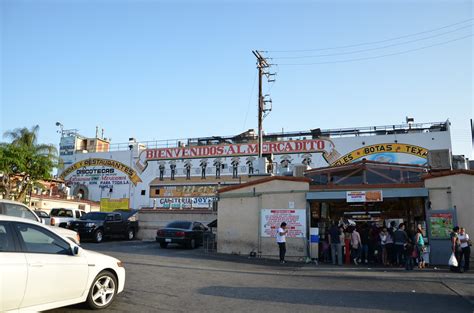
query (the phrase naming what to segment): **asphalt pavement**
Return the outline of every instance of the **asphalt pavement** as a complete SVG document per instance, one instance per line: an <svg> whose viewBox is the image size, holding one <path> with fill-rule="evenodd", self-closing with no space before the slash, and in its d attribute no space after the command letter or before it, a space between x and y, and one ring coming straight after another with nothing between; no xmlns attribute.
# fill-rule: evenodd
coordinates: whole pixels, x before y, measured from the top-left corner
<svg viewBox="0 0 474 313"><path fill-rule="evenodd" d="M396 268L374 268L366 266L343 267L300 263L295 262L281 265L276 261L249 257L208 254L202 249L188 250L173 246L167 249L161 249L155 242L127 241L109 241L98 244L88 243L82 244L84 248L111 255L120 259L125 263L127 278L124 292L118 295L113 304L102 312L277 312L452 312L474 312L474 277L472 273L459 274L450 272L446 269L434 269L407 271ZM69 312L90 312L82 304L49 311L50 313Z"/></svg>

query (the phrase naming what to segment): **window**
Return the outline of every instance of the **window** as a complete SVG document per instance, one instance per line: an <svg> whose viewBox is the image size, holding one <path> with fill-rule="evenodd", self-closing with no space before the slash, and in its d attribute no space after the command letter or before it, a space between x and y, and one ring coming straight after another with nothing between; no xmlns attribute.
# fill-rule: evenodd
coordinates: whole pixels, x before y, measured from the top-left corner
<svg viewBox="0 0 474 313"><path fill-rule="evenodd" d="M73 217L73 213L72 210L68 209L52 209L50 215L56 217Z"/></svg>
<svg viewBox="0 0 474 313"><path fill-rule="evenodd" d="M146 195L146 190L141 190L141 194L142 196Z"/></svg>
<svg viewBox="0 0 474 313"><path fill-rule="evenodd" d="M3 214L10 216L25 218L30 220L37 221L38 221L38 219L36 215L27 208L21 205L9 203L3 203L4 207L2 211L2 215Z"/></svg>
<svg viewBox="0 0 474 313"><path fill-rule="evenodd" d="M115 214L114 216L114 220L117 221L121 221L122 219L121 214Z"/></svg>
<svg viewBox="0 0 474 313"><path fill-rule="evenodd" d="M180 221L175 221L177 222L172 222L167 225L166 227L169 228L175 228L186 229L190 229L192 224L192 222Z"/></svg>
<svg viewBox="0 0 474 313"><path fill-rule="evenodd" d="M0 223L0 252L14 252L15 250L11 234L8 230L7 225L3 223Z"/></svg>
<svg viewBox="0 0 474 313"><path fill-rule="evenodd" d="M51 232L39 226L22 223L16 223L16 227L24 244L25 252L34 253L57 254L70 254L70 249L69 244Z"/></svg>
<svg viewBox="0 0 474 313"><path fill-rule="evenodd" d="M81 216L81 215L80 211L75 211L75 216L76 218L80 218Z"/></svg>

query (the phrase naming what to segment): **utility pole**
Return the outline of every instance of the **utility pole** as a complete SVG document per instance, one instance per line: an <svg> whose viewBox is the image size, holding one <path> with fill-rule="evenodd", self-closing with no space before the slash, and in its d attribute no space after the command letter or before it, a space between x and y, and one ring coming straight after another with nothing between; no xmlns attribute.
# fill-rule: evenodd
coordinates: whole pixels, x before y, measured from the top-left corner
<svg viewBox="0 0 474 313"><path fill-rule="evenodd" d="M266 103L272 103L271 99L267 100L264 98L270 95L262 95L262 78L264 74L267 78L267 82L274 82L275 80L270 78L276 74L263 71L271 66L268 62L266 58L262 56L261 51L254 50L252 52L257 59L257 65L259 81L258 96L258 154L259 160L262 156L263 146L263 120L266 116L265 113L271 111L271 106L268 108L264 107Z"/></svg>

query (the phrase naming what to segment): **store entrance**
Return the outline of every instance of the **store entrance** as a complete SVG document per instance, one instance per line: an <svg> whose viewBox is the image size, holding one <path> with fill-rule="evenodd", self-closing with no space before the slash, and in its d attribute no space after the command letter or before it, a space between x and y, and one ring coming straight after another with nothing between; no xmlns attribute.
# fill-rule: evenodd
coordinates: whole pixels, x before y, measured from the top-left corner
<svg viewBox="0 0 474 313"><path fill-rule="evenodd" d="M322 200L310 200L310 208L311 214L310 227L319 229L320 243L319 251L321 260L325 258L324 253L327 249L329 229L333 223L346 226L345 227L349 226L349 220L355 222L355 227L359 229L370 227L378 232L384 227L389 227L392 221L397 228L400 223L405 223L407 233L410 237L414 235L415 229L417 224L421 224L426 234L425 197L410 197L408 198L385 198L380 202L347 203L346 199ZM349 232L345 235L350 237Z"/></svg>

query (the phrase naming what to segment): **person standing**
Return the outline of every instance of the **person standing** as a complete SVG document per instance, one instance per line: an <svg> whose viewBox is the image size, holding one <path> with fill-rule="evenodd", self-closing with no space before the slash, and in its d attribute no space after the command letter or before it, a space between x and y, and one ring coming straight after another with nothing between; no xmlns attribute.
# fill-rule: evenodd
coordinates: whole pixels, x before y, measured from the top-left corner
<svg viewBox="0 0 474 313"><path fill-rule="evenodd" d="M418 258L418 266L420 269L425 268L425 262L423 256L425 249L422 226L418 223L415 238L416 250Z"/></svg>
<svg viewBox="0 0 474 313"><path fill-rule="evenodd" d="M276 240L279 247L279 254L280 264L282 264L286 263L285 259L286 249L286 236L288 233L287 226L286 222L282 222L280 226L277 231L277 233Z"/></svg>
<svg viewBox="0 0 474 313"><path fill-rule="evenodd" d="M331 248L331 252L332 264L336 266L336 256L337 254L338 265L342 265L342 250L341 241L340 239L341 233L337 225L337 223L334 223L330 229L328 239L329 237L329 243Z"/></svg>
<svg viewBox="0 0 474 313"><path fill-rule="evenodd" d="M453 271L458 272L462 272L463 270L460 263L461 259L461 252L462 252L460 243L459 234L459 227L455 226L452 231L450 235L451 244L451 248L452 254L453 252L458 263L458 267L452 266L450 266L450 270Z"/></svg>
<svg viewBox="0 0 474 313"><path fill-rule="evenodd" d="M405 224L401 222L398 229L394 233L393 240L394 238L394 244L396 256L397 263L399 266L403 266L405 261L404 256L405 256L404 251L404 249L406 245L408 240L408 236L406 232L405 231Z"/></svg>
<svg viewBox="0 0 474 313"><path fill-rule="evenodd" d="M382 264L385 266L387 266L389 262L388 261L387 242L389 238L390 235L386 227L384 227L382 231L379 235L380 239L380 243L382 248Z"/></svg>
<svg viewBox="0 0 474 313"><path fill-rule="evenodd" d="M461 255L460 257L461 261L464 261L464 265L463 267L465 272L469 271L470 263L470 253L471 253L469 236L465 231L465 230L462 226L460 229L459 236L461 251Z"/></svg>
<svg viewBox="0 0 474 313"><path fill-rule="evenodd" d="M351 235L351 245L353 261L355 265L358 265L358 260L360 263L361 240L360 234L359 233L355 227L354 228Z"/></svg>

